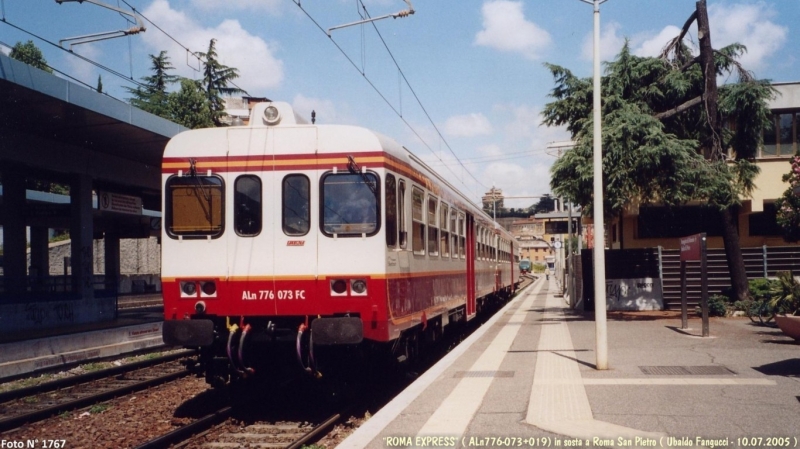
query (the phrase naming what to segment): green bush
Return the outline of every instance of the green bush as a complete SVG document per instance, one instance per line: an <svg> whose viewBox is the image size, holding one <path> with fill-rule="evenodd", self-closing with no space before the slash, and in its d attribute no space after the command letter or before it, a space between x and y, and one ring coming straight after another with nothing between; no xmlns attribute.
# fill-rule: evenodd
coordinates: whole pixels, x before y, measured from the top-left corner
<svg viewBox="0 0 800 449"><path fill-rule="evenodd" d="M769 300L771 296L770 290L772 289L776 282L776 281L765 278L760 278L756 279L749 280L749 289L753 299L758 301L765 300Z"/></svg>
<svg viewBox="0 0 800 449"><path fill-rule="evenodd" d="M723 295L711 295L708 300L709 312L709 316L721 316L723 317L727 315L727 306L729 302L727 297ZM702 309L700 305L696 308L696 312L699 316L702 314Z"/></svg>

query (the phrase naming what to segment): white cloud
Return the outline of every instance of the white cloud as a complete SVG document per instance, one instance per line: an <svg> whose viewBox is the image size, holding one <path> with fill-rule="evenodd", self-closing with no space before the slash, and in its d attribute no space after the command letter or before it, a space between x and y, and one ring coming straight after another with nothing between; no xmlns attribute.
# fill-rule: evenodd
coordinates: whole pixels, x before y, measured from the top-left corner
<svg viewBox="0 0 800 449"><path fill-rule="evenodd" d="M673 25L669 25L664 28L656 35L652 37L641 37L635 38L632 44L636 43L632 51L635 55L643 57L656 57L660 55L662 51L669 41L677 37L680 33L681 29Z"/></svg>
<svg viewBox="0 0 800 449"><path fill-rule="evenodd" d="M786 42L788 29L769 20L776 16L776 11L762 1L754 4L713 4L709 6L709 16L712 45L716 48L720 48L735 42L741 43L747 47L747 52L740 58L740 62L748 69L758 69L764 66L767 59L775 53Z"/></svg>
<svg viewBox="0 0 800 449"><path fill-rule="evenodd" d="M624 37L619 34L621 27L619 23L611 21L602 26L600 36L600 55L601 61L605 61L612 60L620 51L624 43ZM593 61L594 37L591 31L584 39L582 47L582 57L584 60Z"/></svg>
<svg viewBox="0 0 800 449"><path fill-rule="evenodd" d="M207 52L211 38L217 39L216 48L219 61L225 65L238 69L240 77L233 81L252 95L259 96L266 95L268 90L279 86L284 77L283 62L275 56L275 46L244 30L239 22L231 19L223 20L214 28L203 27L182 12L171 8L168 0L156 0L142 12L147 17L158 17L160 27L169 30L174 38L195 52ZM177 74L195 79L199 75L186 64L186 51L162 33L149 31L140 35L152 54L157 54L162 50L167 50ZM189 57L190 64L199 64L196 59ZM201 66L195 65L195 70Z"/></svg>
<svg viewBox="0 0 800 449"><path fill-rule="evenodd" d="M483 29L476 35L475 44L492 48L502 51L518 53L529 59L536 60L550 47L552 40L549 33L532 22L526 20L523 11L523 3L504 0L495 0L484 3L482 8L483 22Z"/></svg>
<svg viewBox="0 0 800 449"><path fill-rule="evenodd" d="M505 197L504 204L505 208L516 208L527 207L537 202L537 198L519 198L515 199L509 197L521 197L538 196L550 192L550 175L549 171L553 161L538 161L528 164L504 162L496 162L488 164L480 177L484 184L502 189Z"/></svg>
<svg viewBox="0 0 800 449"><path fill-rule="evenodd" d="M64 54L64 60L70 69L65 72L72 77L93 87L97 85L98 72L96 67L82 59L70 54ZM97 61L103 59L103 51L94 43L89 43L72 47L73 53L92 61ZM103 75L108 75L104 71Z"/></svg>
<svg viewBox="0 0 800 449"><path fill-rule="evenodd" d="M308 97L301 94L297 94L292 101L292 106L295 112L310 123L312 110L316 113L317 124L344 124L349 122L341 117L332 101L318 98Z"/></svg>
<svg viewBox="0 0 800 449"><path fill-rule="evenodd" d="M492 133L493 129L491 124L487 118L482 114L478 113L473 113L465 115L455 116L448 118L444 125L444 131L447 135L455 137L472 137L480 135L488 135Z"/></svg>
<svg viewBox="0 0 800 449"><path fill-rule="evenodd" d="M192 6L205 11L217 10L218 11L244 10L259 11L265 11L272 14L278 13L283 2L282 0L238 0L230 2L222 2L218 0L191 0Z"/></svg>
<svg viewBox="0 0 800 449"><path fill-rule="evenodd" d="M513 138L527 138L532 136L542 119L539 108L524 105L516 105L510 107L513 115L513 120L506 125L505 129L509 136Z"/></svg>

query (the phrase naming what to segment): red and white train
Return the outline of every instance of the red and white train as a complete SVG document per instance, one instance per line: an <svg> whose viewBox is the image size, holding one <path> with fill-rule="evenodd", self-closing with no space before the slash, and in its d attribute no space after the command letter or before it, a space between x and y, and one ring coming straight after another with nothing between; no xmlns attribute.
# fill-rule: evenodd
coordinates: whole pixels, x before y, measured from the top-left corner
<svg viewBox="0 0 800 449"><path fill-rule="evenodd" d="M402 358L412 353L418 338L439 336L449 323L471 320L486 302L511 295L519 278L517 251L513 237L406 148L376 132L353 126L308 124L297 116L288 103L273 102L254 105L248 126L191 130L175 136L165 148L162 169L163 184L162 279L165 319L162 336L167 344L201 348L201 366L209 382L215 385L277 365L288 346L308 371L315 372L314 354L344 346L370 346Z"/></svg>

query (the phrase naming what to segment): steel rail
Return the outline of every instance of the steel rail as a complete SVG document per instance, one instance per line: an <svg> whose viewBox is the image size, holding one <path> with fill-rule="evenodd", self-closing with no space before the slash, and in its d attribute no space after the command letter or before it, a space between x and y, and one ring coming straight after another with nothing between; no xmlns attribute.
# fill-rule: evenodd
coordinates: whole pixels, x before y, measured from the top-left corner
<svg viewBox="0 0 800 449"><path fill-rule="evenodd" d="M177 443L187 440L193 436L206 430L229 417L232 412L232 406L226 406L197 420L190 423L135 447L135 449L157 449L166 448Z"/></svg>
<svg viewBox="0 0 800 449"><path fill-rule="evenodd" d="M55 380L32 386L8 391L0 393L0 404L6 402L24 397L43 393L77 385L91 381L113 376L132 371L173 361L178 359L194 355L198 352L194 350L187 350L151 359L134 362L119 366Z"/></svg>
<svg viewBox="0 0 800 449"><path fill-rule="evenodd" d="M43 420L66 411L82 408L93 404L111 399L115 397L122 396L181 378L193 373L188 370L182 370L155 378L135 383L93 395L88 396L63 403L0 420L0 432L16 428L24 424Z"/></svg>

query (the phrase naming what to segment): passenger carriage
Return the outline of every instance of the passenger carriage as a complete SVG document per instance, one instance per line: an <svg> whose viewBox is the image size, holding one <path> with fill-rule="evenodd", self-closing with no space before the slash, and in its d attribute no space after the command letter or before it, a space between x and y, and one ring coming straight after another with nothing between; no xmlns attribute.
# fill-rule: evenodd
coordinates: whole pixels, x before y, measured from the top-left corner
<svg viewBox="0 0 800 449"><path fill-rule="evenodd" d="M425 331L440 334L449 322L471 320L485 301L512 293L519 274L513 237L409 151L392 140L362 127L335 125L309 125L295 115L288 103L273 102L254 105L249 126L191 130L175 136L166 147L162 166L163 182L162 280L165 318L163 335L166 344L203 348L203 367L211 383L226 382L229 373L247 375L269 365L270 347L288 341L304 365L314 358L305 352L343 345L386 343L401 356L409 351L405 343Z"/></svg>

